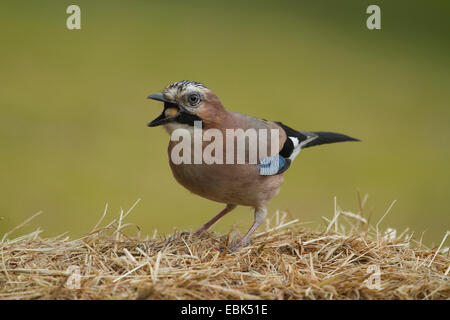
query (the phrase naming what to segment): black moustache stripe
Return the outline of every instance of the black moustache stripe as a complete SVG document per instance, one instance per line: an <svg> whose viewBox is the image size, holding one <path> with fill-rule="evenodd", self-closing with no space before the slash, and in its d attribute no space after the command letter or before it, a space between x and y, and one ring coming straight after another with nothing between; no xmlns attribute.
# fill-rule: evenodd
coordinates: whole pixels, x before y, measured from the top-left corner
<svg viewBox="0 0 450 320"><path fill-rule="evenodd" d="M181 124L185 124L190 126L194 126L194 121L202 121L202 119L196 115L188 113L182 111L176 118L174 121Z"/></svg>

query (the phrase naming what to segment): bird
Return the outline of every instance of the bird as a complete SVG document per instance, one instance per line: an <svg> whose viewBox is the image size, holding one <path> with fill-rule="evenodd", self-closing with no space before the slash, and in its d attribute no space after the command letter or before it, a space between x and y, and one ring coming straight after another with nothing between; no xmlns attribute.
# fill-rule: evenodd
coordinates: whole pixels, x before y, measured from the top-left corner
<svg viewBox="0 0 450 320"><path fill-rule="evenodd" d="M169 162L172 173L178 183L193 193L209 200L225 204L225 208L202 226L193 235L199 236L206 231L221 218L239 206L246 206L254 208L254 219L253 223L244 236L239 239L228 249L233 252L251 243L251 236L266 218L268 205L271 199L277 195L284 180L284 175L301 150L314 146L339 142L360 140L340 133L316 131L298 131L278 121L270 121L248 115L227 110L223 105L216 94L202 83L194 81L184 80L167 85L160 93L150 94L147 98L163 102L164 106L162 113L147 125L151 127L163 126L172 137L178 130L184 130L192 135L196 126L200 124L202 130L214 130L216 134L221 133L225 136L228 130L234 130L233 142L242 137L249 129L254 130L258 133L265 129L270 135L258 136L262 142L259 147L271 148L271 152L257 156L257 161L251 162L249 150L252 144L245 139L245 148L244 162L238 163L225 161L212 163L194 163L186 161L182 163L174 160L173 153L179 140L171 139L168 146ZM205 151L209 141L201 141L201 151ZM229 159L236 160L237 147ZM224 147L224 153L230 152ZM216 151L221 150L220 145Z"/></svg>

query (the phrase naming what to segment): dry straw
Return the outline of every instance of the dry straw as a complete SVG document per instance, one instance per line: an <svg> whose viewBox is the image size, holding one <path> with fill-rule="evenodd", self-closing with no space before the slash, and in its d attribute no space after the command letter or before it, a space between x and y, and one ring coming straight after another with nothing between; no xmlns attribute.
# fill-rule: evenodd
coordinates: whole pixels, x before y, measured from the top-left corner
<svg viewBox="0 0 450 320"><path fill-rule="evenodd" d="M127 225L124 221L136 204L125 213L121 210L120 217L103 227L99 227L107 211L107 206L101 219L92 231L81 239L71 240L64 235L53 238L40 237L41 230L13 239L8 239L9 233L5 234L0 244L0 299L450 299L450 263L448 248L443 248L448 232L438 248L428 248L405 232L397 236L396 231L390 228L387 233L380 230L380 220L373 229L363 215L365 199L361 200L358 214L340 210L335 202L335 214L323 231L314 231L303 228L297 220L287 220L287 214L276 213L266 224L266 230L256 235L250 245L236 252L226 250L238 236L235 231L225 235L210 233L198 238L179 233L169 239L156 236L156 231L151 238L141 239L139 233L132 237L125 235L123 230Z"/></svg>

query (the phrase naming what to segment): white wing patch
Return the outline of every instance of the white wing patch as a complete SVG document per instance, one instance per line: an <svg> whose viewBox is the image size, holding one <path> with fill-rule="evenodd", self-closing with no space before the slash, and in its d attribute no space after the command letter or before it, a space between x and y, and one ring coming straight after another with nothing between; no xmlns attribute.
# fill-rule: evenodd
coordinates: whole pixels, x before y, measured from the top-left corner
<svg viewBox="0 0 450 320"><path fill-rule="evenodd" d="M292 162L295 159L300 152L301 151L301 147L298 147L294 149L290 157L289 158Z"/></svg>
<svg viewBox="0 0 450 320"><path fill-rule="evenodd" d="M294 148L294 149L298 147L296 146L299 146L300 140L296 137L294 137L290 136L289 139L293 142Z"/></svg>
<svg viewBox="0 0 450 320"><path fill-rule="evenodd" d="M289 158L292 162L297 156L300 152L301 151L300 140L296 137L289 136L291 137L287 137L293 142L294 148L294 149L292 153L289 157Z"/></svg>
<svg viewBox="0 0 450 320"><path fill-rule="evenodd" d="M293 143L294 147L294 149L292 153L289 157L290 160L293 161L295 159L302 149L302 147L306 145L317 138L318 136L314 134L315 135L306 135L307 137L308 138L300 143L300 140L296 137L289 136L289 140L290 138Z"/></svg>

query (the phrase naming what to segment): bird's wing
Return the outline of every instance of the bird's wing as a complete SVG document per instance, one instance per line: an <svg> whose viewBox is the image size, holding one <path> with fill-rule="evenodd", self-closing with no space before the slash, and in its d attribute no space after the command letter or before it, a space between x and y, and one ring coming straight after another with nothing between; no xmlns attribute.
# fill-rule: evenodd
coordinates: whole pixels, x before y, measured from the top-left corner
<svg viewBox="0 0 450 320"><path fill-rule="evenodd" d="M281 126L274 122L269 121L244 114L234 112L230 112L232 115L231 120L228 120L227 123L220 124L228 128L241 129L245 130L252 129L256 130L260 140L262 141L258 141L259 145L266 147L268 153L273 156L279 152L282 148L287 138L285 131ZM277 130L278 136L278 145L273 147L272 142L272 130ZM266 130L267 135L264 139L260 134L260 129Z"/></svg>
<svg viewBox="0 0 450 320"><path fill-rule="evenodd" d="M267 156L263 158L258 157L259 174L263 176L268 176L280 174L287 170L290 166L291 160L281 155L280 156L280 151L286 143L287 137L285 130L277 123L258 118L245 114L230 112L232 115L232 121L228 122L227 125L233 128L238 128L246 130L249 129L256 129L254 130L266 129L267 136L263 138L259 135L258 142L258 147L266 148ZM278 130L278 145L276 146L272 145L272 130Z"/></svg>
<svg viewBox="0 0 450 320"><path fill-rule="evenodd" d="M289 168L291 163L296 157L302 149L318 145L346 141L359 141L359 140L340 133L326 132L319 132L297 131L287 126L280 122L272 122L265 120L242 114L234 113L233 118L233 123L237 128L247 129L251 128L256 129L279 129L279 147L273 152L268 138L267 145L268 149L272 152L265 158L259 159L258 163L259 167L259 174L263 176L268 176L280 174L284 172Z"/></svg>

